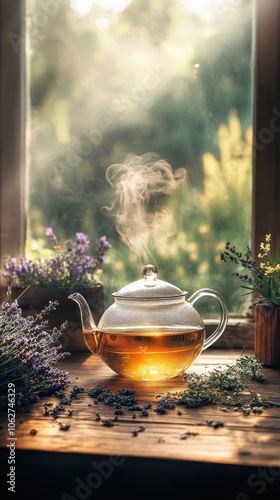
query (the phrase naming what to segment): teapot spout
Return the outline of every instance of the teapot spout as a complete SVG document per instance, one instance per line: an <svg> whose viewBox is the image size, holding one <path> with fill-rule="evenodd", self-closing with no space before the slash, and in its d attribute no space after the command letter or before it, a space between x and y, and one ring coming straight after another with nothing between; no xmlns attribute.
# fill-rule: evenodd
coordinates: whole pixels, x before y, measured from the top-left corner
<svg viewBox="0 0 280 500"><path fill-rule="evenodd" d="M74 300L78 304L81 316L81 323L83 336L85 343L89 350L93 353L99 353L100 335L97 330L97 327L92 316L90 309L87 302L83 296L80 293L76 292L71 294L68 298Z"/></svg>
<svg viewBox="0 0 280 500"><path fill-rule="evenodd" d="M68 298L73 300L78 303L79 309L80 309L82 329L84 333L88 333L96 331L97 327L93 319L92 314L89 307L87 302L83 296L79 293L76 292L71 294Z"/></svg>

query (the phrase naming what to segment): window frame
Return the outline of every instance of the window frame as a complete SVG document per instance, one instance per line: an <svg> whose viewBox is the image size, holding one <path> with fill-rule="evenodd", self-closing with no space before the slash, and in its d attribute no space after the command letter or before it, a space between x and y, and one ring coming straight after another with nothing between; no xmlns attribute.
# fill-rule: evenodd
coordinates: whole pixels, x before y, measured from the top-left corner
<svg viewBox="0 0 280 500"><path fill-rule="evenodd" d="M19 256L24 254L25 245L26 219L27 208L25 199L26 179L26 99L25 95L26 85L26 76L25 53L26 46L25 29L25 0L1 0L0 35L0 107L1 111L0 124L0 253L1 269L4 255L8 254ZM17 45L13 46L10 40L15 34Z"/></svg>
<svg viewBox="0 0 280 500"><path fill-rule="evenodd" d="M25 0L1 0L0 62L1 68L0 99L1 112L0 139L1 143L0 178L0 258L1 266L5 255L9 254L17 257L24 254L25 249L27 206L25 194L27 183L27 168L26 153L28 108L27 103L27 88L28 80L25 61L27 42L25 34ZM280 240L280 140L280 2L276 0L255 0L254 7L253 60L253 138L253 182L251 240L252 244L253 258L257 258L260 243L268 233L273 234L272 251L275 251L276 242Z"/></svg>
<svg viewBox="0 0 280 500"><path fill-rule="evenodd" d="M272 252L275 253L280 237L280 114L280 4L278 0L255 0L255 16L253 42L254 59L253 76L254 87L253 94L253 108L254 112L253 125L253 197L252 230L252 243L253 257L257 258L260 243L264 240L264 234L272 233Z"/></svg>

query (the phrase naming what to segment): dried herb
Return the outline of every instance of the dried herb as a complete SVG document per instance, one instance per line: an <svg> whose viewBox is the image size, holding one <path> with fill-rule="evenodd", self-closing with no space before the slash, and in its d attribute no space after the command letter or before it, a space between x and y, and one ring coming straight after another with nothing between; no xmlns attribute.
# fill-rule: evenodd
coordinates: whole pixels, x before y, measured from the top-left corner
<svg viewBox="0 0 280 500"><path fill-rule="evenodd" d="M198 434L197 432L189 431L187 431L180 435L180 439L184 440L185 439L186 439L191 436L197 436Z"/></svg>
<svg viewBox="0 0 280 500"><path fill-rule="evenodd" d="M114 422L110 419L101 419L102 423L102 425L106 427L110 427L114 426Z"/></svg>
<svg viewBox="0 0 280 500"><path fill-rule="evenodd" d="M138 402L135 396L135 391L128 389L123 389L115 393L112 391L103 387L102 385L98 385L92 389L88 391L88 395L94 399L94 403L102 402L106 405L110 406L114 406L117 411L122 409L123 406L135 408L135 406Z"/></svg>
<svg viewBox="0 0 280 500"><path fill-rule="evenodd" d="M139 436L138 435L138 433L141 432L145 431L145 427L144 426L140 426L138 430L133 430L132 433L133 437Z"/></svg>
<svg viewBox="0 0 280 500"><path fill-rule="evenodd" d="M69 430L71 426L69 425L71 424L65 424L60 422L59 424L60 430L67 431Z"/></svg>
<svg viewBox="0 0 280 500"><path fill-rule="evenodd" d="M242 355L237 359L235 364L224 369L215 369L210 372L205 374L189 373L185 373L183 379L186 383L187 387L183 391L168 392L164 395L156 395L160 402L157 411L164 414L167 404L171 404L184 405L188 407L196 407L211 404L224 404L229 406L242 407L246 403L250 408L260 408L261 406L275 404L272 402L263 401L259 393L253 394L250 389L250 383L253 381L264 383L266 379L263 373L262 364L253 356Z"/></svg>

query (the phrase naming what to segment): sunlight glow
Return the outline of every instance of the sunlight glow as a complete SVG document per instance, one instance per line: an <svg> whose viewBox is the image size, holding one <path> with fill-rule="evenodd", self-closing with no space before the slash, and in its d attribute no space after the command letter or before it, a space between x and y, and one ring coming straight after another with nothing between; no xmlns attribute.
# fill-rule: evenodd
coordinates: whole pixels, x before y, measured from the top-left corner
<svg viewBox="0 0 280 500"><path fill-rule="evenodd" d="M185 6L188 10L197 14L202 17L208 18L213 16L214 13L215 15L215 10L217 7L217 0L179 0L180 3Z"/></svg>
<svg viewBox="0 0 280 500"><path fill-rule="evenodd" d="M81 16L86 16L90 11L93 6L99 6L105 9L110 9L116 12L122 12L131 1L132 0L71 0L71 8L77 12Z"/></svg>

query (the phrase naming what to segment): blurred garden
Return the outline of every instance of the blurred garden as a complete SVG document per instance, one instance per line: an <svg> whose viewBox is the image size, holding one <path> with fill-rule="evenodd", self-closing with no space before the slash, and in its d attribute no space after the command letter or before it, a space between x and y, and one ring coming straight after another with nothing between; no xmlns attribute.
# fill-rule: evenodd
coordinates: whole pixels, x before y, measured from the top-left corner
<svg viewBox="0 0 280 500"><path fill-rule="evenodd" d="M142 156L152 152L169 164L175 176L178 169L185 169L185 182L165 192L155 190L143 205L148 215L167 212L172 215L173 231L169 233L162 222L162 231L153 232L152 223L147 239L150 259L158 266L160 278L192 293L201 287L210 287L222 293L231 314L247 314L251 296L244 298L240 283L231 276L235 270L219 259L227 241L246 251L251 242L252 134L252 0L227 1L163 0L156 2L149 0L63 0L46 1L27 0L27 26L29 34L29 57L28 196L27 255L49 255L51 248L45 236L45 227L51 227L61 243L81 232L88 234L93 254L101 236L105 235L111 245L104 262L101 278L108 306L112 301L111 293L125 284L140 278L145 260L128 246L118 231L115 219L105 208L114 203L116 192L107 175L110 165L123 165L128 155ZM139 222L134 231L140 232L143 225ZM216 312L207 304L209 316Z"/></svg>

